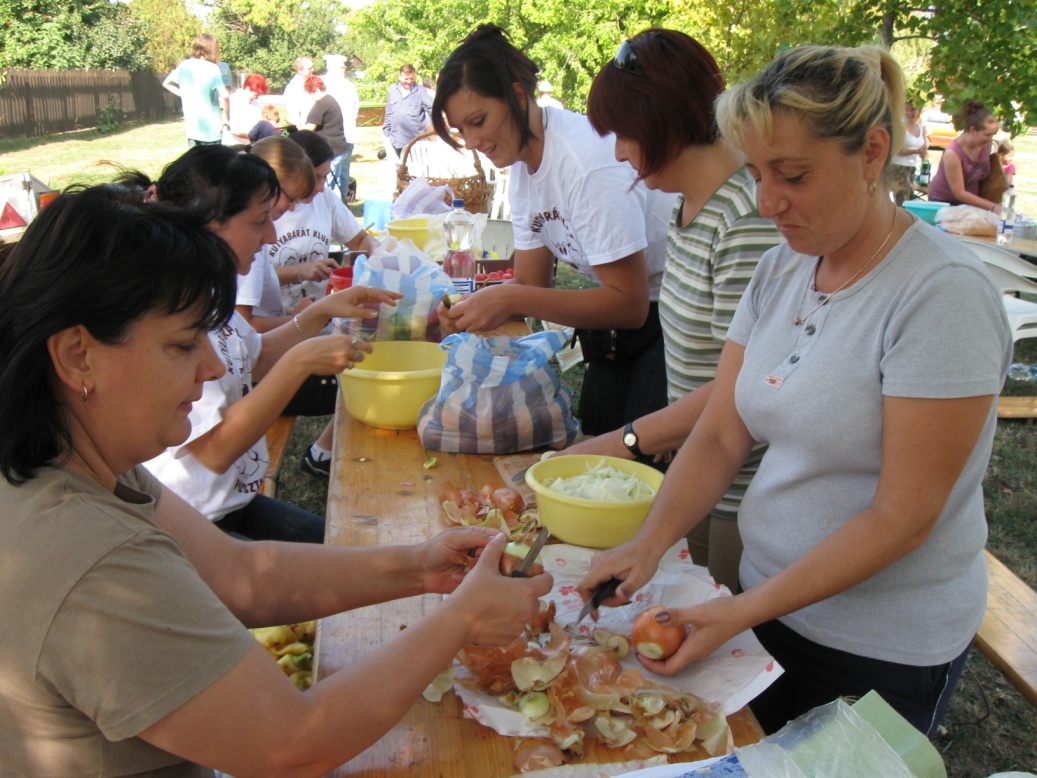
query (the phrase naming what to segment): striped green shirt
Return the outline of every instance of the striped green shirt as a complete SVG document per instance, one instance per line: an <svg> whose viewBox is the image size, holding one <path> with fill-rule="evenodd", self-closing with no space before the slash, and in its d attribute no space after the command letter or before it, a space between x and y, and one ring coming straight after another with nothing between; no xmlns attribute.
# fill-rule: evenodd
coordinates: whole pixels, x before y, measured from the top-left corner
<svg viewBox="0 0 1037 778"><path fill-rule="evenodd" d="M676 225L685 198L678 198L671 220L667 241L667 258L659 300L659 306L665 346L669 401L673 402L714 378L717 364L734 313L762 254L783 240L771 221L760 216L756 207L755 184L745 168L739 168L712 196L693 220L682 228ZM763 454L763 447L756 447L730 489L711 514L719 518L735 519L740 502Z"/></svg>

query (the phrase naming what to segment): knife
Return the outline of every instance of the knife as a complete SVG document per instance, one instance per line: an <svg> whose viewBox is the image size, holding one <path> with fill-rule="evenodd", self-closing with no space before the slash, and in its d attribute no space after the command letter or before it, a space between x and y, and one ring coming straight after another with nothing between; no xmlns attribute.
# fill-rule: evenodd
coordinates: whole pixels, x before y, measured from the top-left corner
<svg viewBox="0 0 1037 778"><path fill-rule="evenodd" d="M581 610L576 625L580 623L594 610L598 608L603 601L614 594L622 581L613 577L598 585L593 591L590 597Z"/></svg>
<svg viewBox="0 0 1037 778"><path fill-rule="evenodd" d="M528 577L528 571L545 545L549 535L549 530L545 527L540 529L536 538L532 546L519 566L512 572L511 577L516 578L524 578Z"/></svg>

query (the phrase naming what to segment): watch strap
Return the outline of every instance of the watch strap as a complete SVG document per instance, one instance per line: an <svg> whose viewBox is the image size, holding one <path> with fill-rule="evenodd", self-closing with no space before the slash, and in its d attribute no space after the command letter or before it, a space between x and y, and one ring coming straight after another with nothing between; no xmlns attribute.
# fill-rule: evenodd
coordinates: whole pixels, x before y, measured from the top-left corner
<svg viewBox="0 0 1037 778"><path fill-rule="evenodd" d="M638 460L644 459L646 455L640 450L638 443L638 437L633 428L632 420L625 425L623 436L623 443L634 456ZM632 436L633 442L629 443L628 441Z"/></svg>

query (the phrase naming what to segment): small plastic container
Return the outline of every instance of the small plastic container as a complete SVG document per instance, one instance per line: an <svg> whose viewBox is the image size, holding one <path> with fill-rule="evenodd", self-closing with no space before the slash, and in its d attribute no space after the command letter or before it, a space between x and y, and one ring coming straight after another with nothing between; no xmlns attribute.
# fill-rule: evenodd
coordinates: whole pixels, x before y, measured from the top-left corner
<svg viewBox="0 0 1037 778"><path fill-rule="evenodd" d="M366 228L370 227L379 231L384 231L391 217L391 211L392 199L385 199L368 198L364 200L362 226Z"/></svg>
<svg viewBox="0 0 1037 778"><path fill-rule="evenodd" d="M334 270L330 276L326 294L330 294L336 291L340 291L351 287L353 280L353 268L351 267L340 267Z"/></svg>

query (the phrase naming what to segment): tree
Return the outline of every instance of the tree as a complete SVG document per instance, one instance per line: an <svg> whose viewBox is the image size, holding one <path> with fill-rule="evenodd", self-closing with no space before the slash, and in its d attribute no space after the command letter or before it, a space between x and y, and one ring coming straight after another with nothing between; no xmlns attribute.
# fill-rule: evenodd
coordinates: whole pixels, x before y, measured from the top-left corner
<svg viewBox="0 0 1037 778"><path fill-rule="evenodd" d="M147 40L147 50L156 72L163 73L169 72L181 61L189 56L191 46L195 38L202 30L201 20L188 12L182 0L133 0L129 5L130 13L146 30Z"/></svg>

